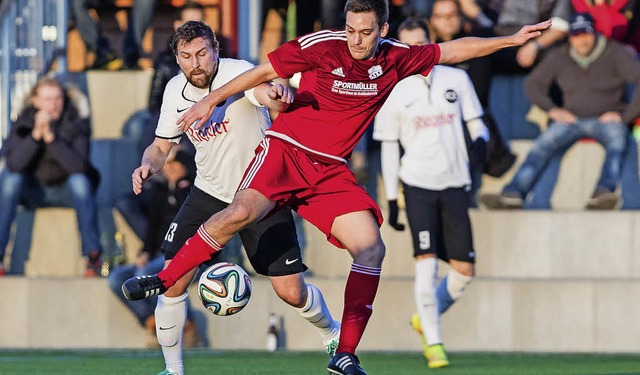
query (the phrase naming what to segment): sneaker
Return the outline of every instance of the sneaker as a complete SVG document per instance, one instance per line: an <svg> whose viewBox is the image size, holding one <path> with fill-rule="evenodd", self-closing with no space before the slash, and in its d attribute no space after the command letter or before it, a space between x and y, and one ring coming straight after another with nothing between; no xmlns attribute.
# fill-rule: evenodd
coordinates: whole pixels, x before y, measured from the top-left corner
<svg viewBox="0 0 640 375"><path fill-rule="evenodd" d="M135 301L143 299L152 296L161 294L167 291L168 288L164 286L162 281L156 273L155 275L145 276L139 276L131 278L124 282L122 286L122 290L124 295L128 300Z"/></svg>
<svg viewBox="0 0 640 375"><path fill-rule="evenodd" d="M340 332L340 323L334 320L333 324L334 328L332 328L333 332L332 336L326 340L322 340L325 347L327 353L331 358L336 352L339 344Z"/></svg>
<svg viewBox="0 0 640 375"><path fill-rule="evenodd" d="M93 65L90 69L103 70L114 71L119 70L124 66L124 61L116 56L115 54L109 52L107 53L101 53L97 56L95 61Z"/></svg>
<svg viewBox="0 0 640 375"><path fill-rule="evenodd" d="M480 201L489 209L521 209L523 205L523 200L519 193L513 192L505 192L507 191L497 194L493 193L483 194L480 197Z"/></svg>
<svg viewBox="0 0 640 375"><path fill-rule="evenodd" d="M1 262L0 265L0 277L4 276L6 275L6 271L3 264Z"/></svg>
<svg viewBox="0 0 640 375"><path fill-rule="evenodd" d="M85 277L98 277L102 275L102 269L101 252L97 250L93 250L89 255L87 259L85 273Z"/></svg>
<svg viewBox="0 0 640 375"><path fill-rule="evenodd" d="M585 208L591 210L610 210L615 208L619 201L619 196L614 192L609 191L603 188L597 188L596 190L586 204Z"/></svg>
<svg viewBox="0 0 640 375"><path fill-rule="evenodd" d="M333 340L325 341L324 343L327 354L331 357L334 356L337 350L339 344L339 340L337 339L331 339Z"/></svg>
<svg viewBox="0 0 640 375"><path fill-rule="evenodd" d="M442 344L429 345L425 350L425 355L427 359L429 368L440 368L449 366L449 361L445 350Z"/></svg>
<svg viewBox="0 0 640 375"><path fill-rule="evenodd" d="M419 313L414 313L411 317L410 324L413 330L417 332L420 336L422 341L423 353L424 357L427 359L429 368L439 368L448 366L449 362L446 353L442 344L428 345L424 336L420 321Z"/></svg>
<svg viewBox="0 0 640 375"><path fill-rule="evenodd" d="M410 324L413 330L418 333L420 337L422 342L423 351L424 357L428 359L427 351L428 345L424 336L421 325L420 318L418 313L414 313L411 317Z"/></svg>
<svg viewBox="0 0 640 375"><path fill-rule="evenodd" d="M421 328L420 318L418 313L414 313L411 317L410 322L410 324L413 330L417 332L419 335L423 336L422 327Z"/></svg>
<svg viewBox="0 0 640 375"><path fill-rule="evenodd" d="M171 369L165 369L165 370L157 374L160 375L181 375L177 372L175 372Z"/></svg>
<svg viewBox="0 0 640 375"><path fill-rule="evenodd" d="M360 363L358 357L353 354L345 352L340 353L336 353L331 357L327 366L328 374L349 375L366 375L366 372L360 367Z"/></svg>

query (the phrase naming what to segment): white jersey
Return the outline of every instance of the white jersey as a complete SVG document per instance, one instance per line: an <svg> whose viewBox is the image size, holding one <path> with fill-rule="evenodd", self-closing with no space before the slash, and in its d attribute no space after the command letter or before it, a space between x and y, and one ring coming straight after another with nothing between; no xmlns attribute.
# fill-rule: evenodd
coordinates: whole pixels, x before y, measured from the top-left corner
<svg viewBox="0 0 640 375"><path fill-rule="evenodd" d="M194 185L208 194L225 202L231 202L246 168L253 157L255 148L263 138L266 131L271 123L267 109L259 104L255 98L252 89L228 98L217 106L208 122L198 130L191 128L187 131L187 136L196 148L195 162L197 169ZM190 84L182 72L171 79L165 88L159 121L156 130L156 137L165 139L178 143L183 132L175 123L187 109L207 95L210 91L218 88L254 66L250 63L242 60L220 58L218 68L210 88L200 89Z"/></svg>
<svg viewBox="0 0 640 375"><path fill-rule="evenodd" d="M477 119L483 115L483 111L472 84L466 72L460 69L437 65L427 77L416 75L404 79L397 84L375 119L373 138L380 141L399 141L404 149L399 174L400 179L409 185L431 190L443 190L447 188L460 187L470 184L469 163L462 122Z"/></svg>

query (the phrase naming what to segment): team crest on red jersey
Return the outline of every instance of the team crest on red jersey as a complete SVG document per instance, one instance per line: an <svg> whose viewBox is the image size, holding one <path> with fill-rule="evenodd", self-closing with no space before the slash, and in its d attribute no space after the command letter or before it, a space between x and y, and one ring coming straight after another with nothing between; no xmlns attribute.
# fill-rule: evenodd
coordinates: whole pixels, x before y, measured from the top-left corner
<svg viewBox="0 0 640 375"><path fill-rule="evenodd" d="M369 75L369 79L373 80L383 75L383 73L382 69L380 65L375 65L368 70Z"/></svg>

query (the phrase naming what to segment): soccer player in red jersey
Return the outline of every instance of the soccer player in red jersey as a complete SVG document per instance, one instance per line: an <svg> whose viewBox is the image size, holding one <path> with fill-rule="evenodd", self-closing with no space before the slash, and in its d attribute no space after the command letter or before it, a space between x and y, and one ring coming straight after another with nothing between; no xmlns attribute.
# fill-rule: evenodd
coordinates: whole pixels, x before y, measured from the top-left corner
<svg viewBox="0 0 640 375"><path fill-rule="evenodd" d="M296 98L287 111L280 113L256 150L256 155L246 171L232 202L226 209L211 217L183 246L168 267L157 275L132 278L123 284L123 290L129 299L138 299L163 292L187 272L207 260L241 229L283 206L289 206L322 231L331 243L348 251L354 260L345 286L341 336L337 353L329 360L328 371L334 374L366 374L354 353L372 313L372 307L378 286L385 249L379 230L383 217L377 205L357 183L347 164L351 152L395 85L403 78L416 74L427 75L433 66L439 63L449 64L489 54L506 47L519 46L538 36L551 25L550 21L524 27L513 36L492 38L463 38L439 44L410 46L384 37L388 30L388 0L348 0L345 6L346 24L344 31L323 30L294 39L269 54L269 61L250 70L210 93L181 116L177 123L184 132L193 126L197 129L210 118L216 106L230 96L277 77L288 78L299 71L303 75Z"/></svg>

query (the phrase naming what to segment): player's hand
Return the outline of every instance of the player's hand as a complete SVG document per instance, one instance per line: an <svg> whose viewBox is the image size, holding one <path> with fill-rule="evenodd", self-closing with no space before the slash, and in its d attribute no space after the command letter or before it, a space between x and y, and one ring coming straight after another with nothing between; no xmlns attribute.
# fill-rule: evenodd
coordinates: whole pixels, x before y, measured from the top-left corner
<svg viewBox="0 0 640 375"><path fill-rule="evenodd" d="M135 169L132 175L132 187L135 194L137 195L141 193L144 182L150 178L153 174L150 165L146 164Z"/></svg>
<svg viewBox="0 0 640 375"><path fill-rule="evenodd" d="M389 213L388 224L396 230L399 231L404 231L405 227L405 225L397 222L398 220L398 209L397 200L393 199L395 200L389 200L388 203L389 209Z"/></svg>
<svg viewBox="0 0 640 375"><path fill-rule="evenodd" d="M195 129L200 129L208 119L212 116L215 106L219 103L211 103L209 99L208 101L209 95L193 105L177 120L177 124L180 128L182 132L186 132L193 125Z"/></svg>
<svg viewBox="0 0 640 375"><path fill-rule="evenodd" d="M293 102L294 96L293 90L286 86L280 83L275 83L270 89L267 94L270 99L278 101L286 104L290 104Z"/></svg>
<svg viewBox="0 0 640 375"><path fill-rule="evenodd" d="M577 122L577 117L571 112L563 108L552 108L548 113L549 117L555 122L562 124L570 125Z"/></svg>
<svg viewBox="0 0 640 375"><path fill-rule="evenodd" d="M540 36L544 30L548 29L552 25L551 20L547 20L533 25L526 25L522 27L519 31L511 36L512 41L514 44L514 46L521 46L525 44L532 39Z"/></svg>
<svg viewBox="0 0 640 375"><path fill-rule="evenodd" d="M621 123L623 122L621 114L618 112L612 111L608 111L610 112L606 112L599 117L599 122L602 123Z"/></svg>

